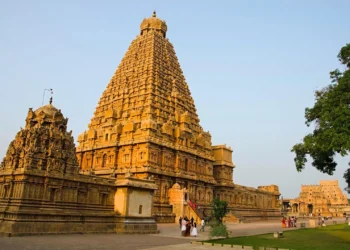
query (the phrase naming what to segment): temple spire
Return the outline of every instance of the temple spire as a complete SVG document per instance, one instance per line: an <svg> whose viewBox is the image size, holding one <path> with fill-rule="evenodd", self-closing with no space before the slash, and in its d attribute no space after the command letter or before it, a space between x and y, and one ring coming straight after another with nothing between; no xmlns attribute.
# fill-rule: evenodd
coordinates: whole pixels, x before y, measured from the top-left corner
<svg viewBox="0 0 350 250"><path fill-rule="evenodd" d="M42 107L44 105L45 93L46 91L50 91L51 95L50 102L51 105L52 101L51 99L53 94L53 89L51 88L49 89L44 89L43 93L42 102Z"/></svg>
<svg viewBox="0 0 350 250"><path fill-rule="evenodd" d="M165 21L163 20L162 20L156 16L156 12L154 9L152 16L143 20L140 26L141 31L141 35L145 34L143 33L147 33L150 31L154 30L158 33L162 34L164 38L165 38L167 30L167 26Z"/></svg>

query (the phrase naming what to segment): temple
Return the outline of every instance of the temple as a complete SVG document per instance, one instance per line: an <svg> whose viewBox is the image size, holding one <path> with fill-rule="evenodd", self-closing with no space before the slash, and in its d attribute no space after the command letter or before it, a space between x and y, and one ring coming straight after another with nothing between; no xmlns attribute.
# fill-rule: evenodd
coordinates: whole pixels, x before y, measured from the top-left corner
<svg viewBox="0 0 350 250"><path fill-rule="evenodd" d="M153 13L152 17L144 19L141 24L140 35L133 41L101 97L87 130L77 137L79 145L76 149L71 131L67 132L68 119L64 117L61 111L52 105L52 98L49 104L35 110L29 109L24 128L19 131L9 146L6 155L0 165L0 234L11 236L41 234L70 233L157 233L157 222L174 222L181 216L193 217L197 220L211 216L211 203L214 197L228 202L230 213L227 218L244 220L271 219L280 217L279 190L276 185L261 186L256 189L239 185L233 183L233 174L232 149L224 145L212 145L210 133L203 130L189 89L172 45L166 37L167 25Z"/></svg>
<svg viewBox="0 0 350 250"><path fill-rule="evenodd" d="M321 180L319 185L301 185L301 191L298 198L292 199L284 199L284 210L288 211L288 214L292 215L303 216L322 216L341 217L345 214L350 214L350 208L347 196L346 194L342 192L341 188L339 187L338 180Z"/></svg>
<svg viewBox="0 0 350 250"><path fill-rule="evenodd" d="M173 46L166 37L167 24L153 13L152 17L143 19L140 28L140 34L132 42L125 55L102 95L87 130L79 135L76 154L82 171L93 172L98 176L109 178L121 178L130 171L137 178L154 178L158 188L154 193L152 213L159 222L174 222L174 218L195 211L199 218L209 214L210 203L215 197L227 201L234 216L255 219L279 216L279 191L276 185L258 187L258 189L233 184L233 170L235 166L232 161L232 149L224 145L212 145L210 132L203 130L190 92ZM195 203L195 209L188 208Z"/></svg>
<svg viewBox="0 0 350 250"><path fill-rule="evenodd" d="M85 174L79 173L79 169L72 132L67 132L68 119L64 117L60 110L54 107L51 99L49 104L34 111L30 108L27 115L25 127L18 132L14 140L10 143L5 157L0 166L0 235L15 236L43 234L82 233L116 233L120 232L135 233L157 233L157 225L151 214L153 192L156 188L154 181L133 178L130 174L117 180L98 177L91 173Z"/></svg>

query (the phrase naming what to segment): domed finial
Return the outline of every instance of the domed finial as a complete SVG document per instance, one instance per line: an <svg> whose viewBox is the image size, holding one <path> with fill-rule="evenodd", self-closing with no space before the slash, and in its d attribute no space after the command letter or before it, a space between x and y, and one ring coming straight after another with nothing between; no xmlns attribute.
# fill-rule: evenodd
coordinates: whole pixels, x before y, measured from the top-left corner
<svg viewBox="0 0 350 250"><path fill-rule="evenodd" d="M146 34L150 32L151 31L155 31L158 33L160 33L165 39L167 29L167 25L166 25L165 21L164 21L160 19L156 16L156 12L155 9L152 16L148 18L144 18L140 26L141 33L140 35Z"/></svg>
<svg viewBox="0 0 350 250"><path fill-rule="evenodd" d="M51 95L49 102L49 104L52 104L53 98Z"/></svg>

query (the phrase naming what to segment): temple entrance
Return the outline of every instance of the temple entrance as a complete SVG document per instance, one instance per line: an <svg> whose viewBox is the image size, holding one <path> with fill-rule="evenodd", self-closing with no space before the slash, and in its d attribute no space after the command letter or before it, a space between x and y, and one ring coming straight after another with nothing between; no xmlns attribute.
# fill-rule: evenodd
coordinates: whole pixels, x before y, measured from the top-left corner
<svg viewBox="0 0 350 250"><path fill-rule="evenodd" d="M292 207L292 212L294 213L298 213L299 211L299 205L296 203L294 203Z"/></svg>
<svg viewBox="0 0 350 250"><path fill-rule="evenodd" d="M313 213L313 205L312 204L308 204L307 208L308 206L308 213L311 214Z"/></svg>

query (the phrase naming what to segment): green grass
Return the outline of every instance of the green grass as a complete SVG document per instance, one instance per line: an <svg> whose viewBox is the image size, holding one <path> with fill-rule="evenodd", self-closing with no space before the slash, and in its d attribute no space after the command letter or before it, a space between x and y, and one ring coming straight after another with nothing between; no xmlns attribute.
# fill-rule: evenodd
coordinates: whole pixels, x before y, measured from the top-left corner
<svg viewBox="0 0 350 250"><path fill-rule="evenodd" d="M320 228L310 229L302 229L284 232L284 238L274 238L273 233L261 235L231 238L216 240L210 240L206 242L222 244L238 245L253 246L255 250L259 247L268 247L283 248L301 250L350 250L350 226L346 224L340 224Z"/></svg>

